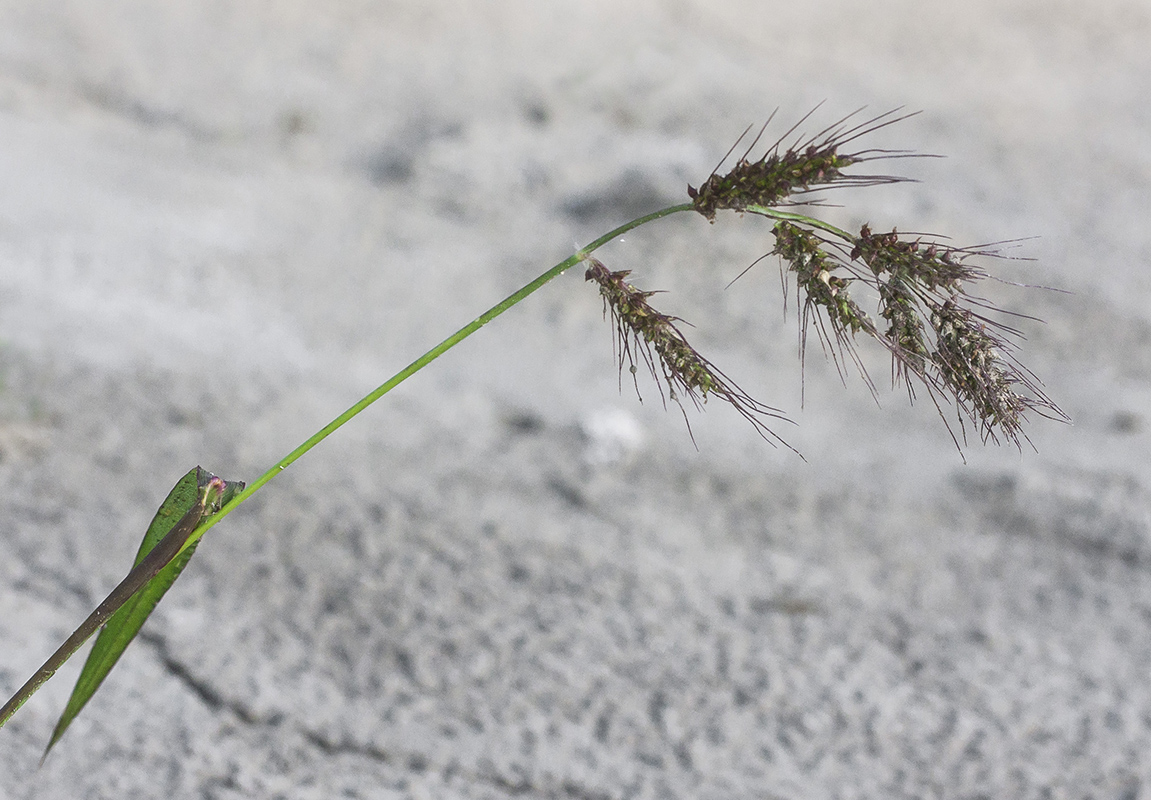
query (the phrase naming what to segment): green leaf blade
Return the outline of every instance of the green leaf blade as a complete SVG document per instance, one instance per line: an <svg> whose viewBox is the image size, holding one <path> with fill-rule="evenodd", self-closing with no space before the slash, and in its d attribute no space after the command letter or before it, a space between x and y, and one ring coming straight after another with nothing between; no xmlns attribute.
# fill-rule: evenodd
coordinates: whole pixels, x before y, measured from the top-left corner
<svg viewBox="0 0 1151 800"><path fill-rule="evenodd" d="M136 635L158 602L174 582L190 559L195 547L188 549L170 563L116 612L101 629L85 663L68 703L57 723L44 753L45 757L98 688ZM188 473L176 484L158 510L145 534L134 563L138 565L175 525L197 500L200 483L205 473L199 466Z"/></svg>
<svg viewBox="0 0 1151 800"><path fill-rule="evenodd" d="M99 628L100 632L84 666L66 708L57 724L44 754L44 758L99 687L143 625L159 601L179 576L193 555L199 539L191 537L203 521L215 514L245 488L244 482L223 480L197 467L183 477L168 495L150 524L129 574L4 708L0 718L0 726Z"/></svg>

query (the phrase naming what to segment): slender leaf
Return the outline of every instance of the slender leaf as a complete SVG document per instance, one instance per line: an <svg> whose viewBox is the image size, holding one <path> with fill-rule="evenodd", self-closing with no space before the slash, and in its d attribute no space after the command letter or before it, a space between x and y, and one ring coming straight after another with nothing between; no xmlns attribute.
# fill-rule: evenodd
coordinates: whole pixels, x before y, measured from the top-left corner
<svg viewBox="0 0 1151 800"><path fill-rule="evenodd" d="M0 710L1 727L79 648L101 626L108 624L83 671L73 695L49 745L49 750L100 684L164 593L190 558L193 546L179 552L205 517L213 515L244 487L244 483L224 481L197 467L182 478L162 505L148 529L132 570L97 608ZM131 607L122 614L117 613L127 605Z"/></svg>
<svg viewBox="0 0 1151 800"><path fill-rule="evenodd" d="M48 753L99 686L127 646L135 636L156 604L178 576L194 551L194 546L185 551L167 565L141 590L132 596L108 621L98 635L67 705L56 726L44 754ZM154 517L145 535L133 565L138 566L144 558L198 501L200 473L204 471L199 466L185 475L172 490Z"/></svg>
<svg viewBox="0 0 1151 800"><path fill-rule="evenodd" d="M134 594L112 615L98 635L67 705L56 726L45 750L45 757L97 689L141 628L159 601L175 581L189 561L196 548L194 544L170 560L145 586ZM154 548L201 502L202 515L210 516L244 486L243 482L224 482L224 488L221 494L206 498L202 494L214 477L197 466L179 481L159 509L145 535L133 566L140 565Z"/></svg>

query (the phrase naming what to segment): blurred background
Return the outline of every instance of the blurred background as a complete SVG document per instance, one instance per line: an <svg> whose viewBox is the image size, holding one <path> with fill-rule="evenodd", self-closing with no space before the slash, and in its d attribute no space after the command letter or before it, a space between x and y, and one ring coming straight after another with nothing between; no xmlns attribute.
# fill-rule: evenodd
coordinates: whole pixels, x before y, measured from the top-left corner
<svg viewBox="0 0 1151 800"><path fill-rule="evenodd" d="M598 254L692 324L692 343L744 388L795 420L778 430L807 460L767 444L732 410L712 403L704 414L663 409L651 382L620 383L598 294L573 270L439 360L300 461L210 533L185 574L42 770L34 768L81 663L65 668L0 733L0 797L568 798L899 797L1137 798L1151 796L1151 547L1145 455L1151 411L1151 200L1151 7L1136 1L927 4L911 2L448 2L2 2L0 25L0 692L12 693L123 576L157 504L192 465L249 481L362 395L458 327L591 239L638 215L687 199L745 128L776 115L777 136L820 102L811 133L859 108L924 112L861 142L947 156L882 165L920 182L827 195L831 222L943 234L962 245L1031 237L987 267L1004 281L982 287L989 299L1025 315L1020 355L1074 424L1033 420L1024 449L955 445L932 403L889 390L884 354L863 346L881 402L811 347L801 376L794 306L786 313L774 258L723 288L773 244L765 219L678 215L631 233Z"/></svg>

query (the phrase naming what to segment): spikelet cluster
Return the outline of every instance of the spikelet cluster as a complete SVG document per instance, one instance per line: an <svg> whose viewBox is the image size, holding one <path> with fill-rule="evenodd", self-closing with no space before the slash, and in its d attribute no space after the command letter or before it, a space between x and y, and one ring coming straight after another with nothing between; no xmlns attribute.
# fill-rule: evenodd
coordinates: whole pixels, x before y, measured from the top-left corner
<svg viewBox="0 0 1151 800"><path fill-rule="evenodd" d="M1017 444L1022 433L1025 412L1033 407L1047 413L1058 411L1039 389L1033 377L1009 357L1008 343L995 332L995 324L949 299L931 310L931 323L937 337L937 346L932 359L942 385L951 390L960 406L979 426L982 439L995 439L998 432Z"/></svg>
<svg viewBox="0 0 1151 800"><path fill-rule="evenodd" d="M897 231L876 234L866 225L846 242L831 240L793 222L780 220L774 228L776 243L772 253L779 256L789 272L794 273L805 311L801 320L801 343L811 319L819 319L821 340L827 341L826 327L834 333L835 354L849 352L866 380L871 383L855 354L853 338L860 331L877 340L892 354L894 380L904 383L914 397L914 381L926 386L933 400L946 396L954 397L962 432L964 417L974 422L983 441L1004 439L1019 446L1026 413L1032 409L1048 417L1063 418L1062 413L1043 392L1037 380L1012 357L1013 339L1020 339L1019 332L986 316L995 309L970 294L971 284L988 276L967 262L973 255L994 256L993 252L978 248L954 248L916 238L902 238ZM878 298L877 310L886 327L876 326L848 295L852 282L868 286Z"/></svg>
<svg viewBox="0 0 1151 800"><path fill-rule="evenodd" d="M813 325L825 346L825 350L840 364L842 354L856 354L850 342L859 331L875 336L875 326L869 317L851 297L849 287L856 279L851 274L837 274L840 265L835 258L823 249L821 241L813 233L790 222L780 220L774 229L776 244L771 254L780 256L794 277L798 291L796 296L799 307L801 358L806 351L806 334ZM861 375L867 372L859 365Z"/></svg>
<svg viewBox="0 0 1151 800"><path fill-rule="evenodd" d="M809 192L833 186L863 186L904 181L896 176L846 174L844 169L863 162L906 155L898 151L864 150L848 153L841 151L845 146L862 136L913 115L895 117L892 111L850 127L848 123L854 113L809 138L801 138L781 152L782 143L811 115L805 116L754 161L747 159L769 124L770 118L732 169L720 174L717 168L699 188L687 187L696 211L712 222L718 210L744 211L754 206L772 207Z"/></svg>
<svg viewBox="0 0 1151 800"><path fill-rule="evenodd" d="M638 371L637 360L643 363L656 381L665 404L669 398L684 411L682 401L686 397L698 408L710 397L716 397L729 404L748 420L766 440L786 445L768 426L768 419L784 420L780 411L763 404L748 395L697 351L686 339L679 327L682 319L657 311L648 301L657 292L638 289L626 281L631 271L612 271L596 258L585 256L585 280L596 284L603 299L605 317L610 316L614 331L614 347L622 374L625 365L633 377L637 394L639 390L635 377Z"/></svg>

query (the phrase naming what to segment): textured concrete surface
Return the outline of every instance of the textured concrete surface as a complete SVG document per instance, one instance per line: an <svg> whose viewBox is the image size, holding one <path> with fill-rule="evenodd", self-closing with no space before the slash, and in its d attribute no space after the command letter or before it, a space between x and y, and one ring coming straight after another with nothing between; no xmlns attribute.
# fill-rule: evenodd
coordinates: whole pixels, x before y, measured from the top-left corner
<svg viewBox="0 0 1151 800"><path fill-rule="evenodd" d="M767 262L725 292L722 286L771 245L762 220L669 218L602 252L695 326L696 344L747 389L793 416L784 433L807 459L768 446L727 408L691 416L696 451L678 414L619 390L599 300L575 269L369 410L215 528L136 644L41 770L35 764L79 668L70 664L0 732L1 798L1085 798L1151 797L1151 485L1145 467L1151 411L1151 10L1143 0L1075 2L525 2L7 2L0 10L0 691L13 691L122 576L156 504L192 465L249 481L327 420L432 344L578 246L632 216L684 199L748 123L795 119L823 100L822 123L859 106L924 110L868 142L949 156L896 165L922 182L834 196L834 219L949 234L962 244L1035 236L994 268L1006 281L1058 287L1067 293L989 284L996 302L1033 315L1022 354L1075 424L1036 423L1029 432L1038 451L969 447L964 464L931 406L880 388L881 405L811 352L801 409L794 314L784 320L776 267Z"/></svg>

